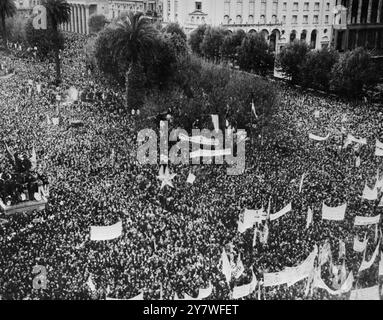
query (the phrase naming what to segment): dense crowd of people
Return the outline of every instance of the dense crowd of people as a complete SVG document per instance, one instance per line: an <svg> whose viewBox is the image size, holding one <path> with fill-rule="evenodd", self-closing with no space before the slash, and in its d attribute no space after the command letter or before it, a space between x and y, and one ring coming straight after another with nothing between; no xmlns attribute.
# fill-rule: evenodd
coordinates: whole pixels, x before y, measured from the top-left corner
<svg viewBox="0 0 383 320"><path fill-rule="evenodd" d="M233 287L250 283L253 271L261 285L247 299L347 299L349 295L331 296L326 290L316 289L310 297L305 295L306 279L291 286L262 287L262 279L264 272L275 272L301 263L312 251L315 244L320 245L330 240L334 266L344 262L338 255L339 239L346 243L346 269L354 273L359 289L378 283L377 264L357 276L364 254L355 252L352 247L355 234L362 240L366 232L369 239L366 258L370 257L375 248L375 227L353 227L353 219L356 215L373 216L382 210L375 203L360 199L366 181L371 187L375 182L377 168L382 168L380 158L374 156L375 138L383 140L382 133L383 114L378 106L345 102L332 97L322 97L278 83L280 104L272 120L272 130L265 130L263 138L253 137L246 143L246 169L243 175L227 176L225 165L170 165L170 171L178 174L173 180L174 188L160 189L158 174L159 166L139 164L136 160L136 138L140 125L140 117L123 113L123 91L107 87L95 79L85 66L82 47L85 39L79 35L66 35L66 47L62 55L62 85L54 86L54 64L48 61L37 61L32 54L20 56L15 49L0 61L15 66L16 73L6 81L0 81L1 139L15 152L31 152L34 145L37 156L36 174L46 175L50 185L49 200L46 210L5 217L0 225L0 294L3 299L103 299L107 297L129 299L143 292L144 299L173 299L175 292L180 298L185 293L194 297L211 283L213 287L211 299L230 299ZM269 224L270 232L267 244L253 243L253 230L238 233L237 222L243 209L257 209L270 206L271 212L276 212L292 201L292 212ZM89 240L89 227L110 225L122 220L124 233L116 240L97 242ZM240 255L245 268L244 275L228 284L221 270L220 259L224 248L233 262ZM321 210L323 201L330 207L348 203L346 219L341 222L321 220ZM351 147L342 149L345 130L357 137L367 138L369 144L356 151ZM47 288L34 290L32 283L35 276L32 271L37 264L47 269ZM65 106L56 96L63 96L71 86L82 92L81 100ZM322 268L322 278L331 287L333 275L328 265ZM4 147L0 155L0 170L4 172L10 165ZM308 206L314 210L313 224L306 230L306 216ZM324 142L309 140L309 133L325 136L330 133L330 138ZM197 177L194 184L185 183L190 171ZM69 125L75 119L85 124L80 129ZM301 193L298 192L301 175L307 173ZM95 286L95 292L89 289L89 278ZM354 165L357 155L361 160L360 166ZM49 120L54 118L60 119L56 125ZM41 85L41 90L36 91L36 84Z"/></svg>

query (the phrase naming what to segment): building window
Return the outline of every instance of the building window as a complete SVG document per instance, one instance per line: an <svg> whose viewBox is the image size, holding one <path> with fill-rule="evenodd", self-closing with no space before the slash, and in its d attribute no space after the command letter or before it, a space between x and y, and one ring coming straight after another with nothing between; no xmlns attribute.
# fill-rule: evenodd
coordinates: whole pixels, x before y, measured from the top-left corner
<svg viewBox="0 0 383 320"><path fill-rule="evenodd" d="M282 17L282 23L285 24L286 22L286 17L284 14Z"/></svg>
<svg viewBox="0 0 383 320"><path fill-rule="evenodd" d="M254 0L250 0L249 7L249 14L253 16L255 12L255 2Z"/></svg>
<svg viewBox="0 0 383 320"><path fill-rule="evenodd" d="M278 11L278 0L273 0L272 9L272 13L276 15Z"/></svg>
<svg viewBox="0 0 383 320"><path fill-rule="evenodd" d="M326 3L326 11L329 11L330 9L330 3Z"/></svg>
<svg viewBox="0 0 383 320"><path fill-rule="evenodd" d="M225 0L224 7L224 14L226 15L230 15L230 2L229 0Z"/></svg>
<svg viewBox="0 0 383 320"><path fill-rule="evenodd" d="M287 11L287 2L283 2L282 10L285 11Z"/></svg>
<svg viewBox="0 0 383 320"><path fill-rule="evenodd" d="M260 18L260 24L265 24L265 15L261 15Z"/></svg>
<svg viewBox="0 0 383 320"><path fill-rule="evenodd" d="M237 2L237 14L240 15L242 14L242 2L243 1L239 0Z"/></svg>
<svg viewBox="0 0 383 320"><path fill-rule="evenodd" d="M195 2L195 9L201 11L202 11L202 2Z"/></svg>
<svg viewBox="0 0 383 320"><path fill-rule="evenodd" d="M224 17L224 24L228 24L229 22L229 17L230 16L226 15Z"/></svg>
<svg viewBox="0 0 383 320"><path fill-rule="evenodd" d="M319 2L315 2L314 7L314 11L319 11L320 2L319 4Z"/></svg>
<svg viewBox="0 0 383 320"><path fill-rule="evenodd" d="M318 24L318 15L314 15L313 19L313 23L316 24Z"/></svg>
<svg viewBox="0 0 383 320"><path fill-rule="evenodd" d="M292 24L297 24L297 15L293 15L292 18Z"/></svg>
<svg viewBox="0 0 383 320"><path fill-rule="evenodd" d="M277 16L276 15L272 15L272 20L270 21L274 24L278 23L277 22Z"/></svg>
<svg viewBox="0 0 383 320"><path fill-rule="evenodd" d="M265 14L266 12L266 0L261 0L261 13Z"/></svg>
<svg viewBox="0 0 383 320"><path fill-rule="evenodd" d="M293 5L293 11L298 11L298 2L294 2Z"/></svg>
<svg viewBox="0 0 383 320"><path fill-rule="evenodd" d="M248 23L250 24L254 24L254 16L252 15L250 15L248 21L249 19Z"/></svg>
<svg viewBox="0 0 383 320"><path fill-rule="evenodd" d="M242 24L242 18L239 14L236 18L236 24Z"/></svg>
<svg viewBox="0 0 383 320"><path fill-rule="evenodd" d="M308 24L308 15L304 15L303 18L303 24Z"/></svg>
<svg viewBox="0 0 383 320"><path fill-rule="evenodd" d="M304 11L308 11L309 9L309 2L305 2L304 5Z"/></svg>
<svg viewBox="0 0 383 320"><path fill-rule="evenodd" d="M324 23L327 24L329 23L329 16L327 15L325 15L325 19Z"/></svg>

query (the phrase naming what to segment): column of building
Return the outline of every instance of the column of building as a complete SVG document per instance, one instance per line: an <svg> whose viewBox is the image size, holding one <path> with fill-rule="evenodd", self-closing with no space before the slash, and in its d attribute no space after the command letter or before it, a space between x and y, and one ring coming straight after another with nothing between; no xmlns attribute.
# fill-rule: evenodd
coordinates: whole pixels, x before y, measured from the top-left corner
<svg viewBox="0 0 383 320"><path fill-rule="evenodd" d="M372 5L372 2L374 1L370 0L369 1L368 8L367 23L371 23Z"/></svg>
<svg viewBox="0 0 383 320"><path fill-rule="evenodd" d="M383 7L382 9L383 5L383 0L379 0L378 8L377 23L379 23L383 22L383 18L382 13Z"/></svg>

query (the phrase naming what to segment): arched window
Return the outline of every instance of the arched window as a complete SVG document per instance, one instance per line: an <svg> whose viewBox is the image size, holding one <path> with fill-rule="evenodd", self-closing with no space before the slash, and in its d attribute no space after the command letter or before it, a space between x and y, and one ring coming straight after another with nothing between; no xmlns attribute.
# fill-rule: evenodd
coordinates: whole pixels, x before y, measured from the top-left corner
<svg viewBox="0 0 383 320"><path fill-rule="evenodd" d="M239 15L237 15L236 20L236 24L242 24L242 17Z"/></svg>
<svg viewBox="0 0 383 320"><path fill-rule="evenodd" d="M228 24L229 22L229 17L230 16L226 15L224 17L224 24Z"/></svg>
<svg viewBox="0 0 383 320"><path fill-rule="evenodd" d="M265 24L265 15L261 15L260 18L260 24Z"/></svg>
<svg viewBox="0 0 383 320"><path fill-rule="evenodd" d="M254 24L254 16L252 15L250 15L248 21L249 24Z"/></svg>
<svg viewBox="0 0 383 320"><path fill-rule="evenodd" d="M276 15L272 15L271 23L272 22L274 24L278 23L277 22L277 16Z"/></svg>

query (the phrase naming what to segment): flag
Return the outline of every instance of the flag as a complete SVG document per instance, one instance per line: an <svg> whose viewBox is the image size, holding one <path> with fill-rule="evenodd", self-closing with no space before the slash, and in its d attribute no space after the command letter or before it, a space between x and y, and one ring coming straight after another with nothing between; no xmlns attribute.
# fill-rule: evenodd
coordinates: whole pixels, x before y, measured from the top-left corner
<svg viewBox="0 0 383 320"><path fill-rule="evenodd" d="M323 141L327 140L330 136L330 134L326 135L328 136L323 137L312 134L309 134L309 138L316 141Z"/></svg>
<svg viewBox="0 0 383 320"><path fill-rule="evenodd" d="M327 262L331 257L331 246L329 242L327 240L326 243L322 246L321 246L319 254L319 266L321 266Z"/></svg>
<svg viewBox="0 0 383 320"><path fill-rule="evenodd" d="M339 259L343 257L344 256L346 256L346 248L345 244L341 239L339 242Z"/></svg>
<svg viewBox="0 0 383 320"><path fill-rule="evenodd" d="M303 186L303 182L306 175L304 172L303 174L300 181L299 189L299 193L301 193Z"/></svg>
<svg viewBox="0 0 383 320"><path fill-rule="evenodd" d="M313 220L313 212L311 208L308 208L307 218L306 223L306 229L309 228L309 227Z"/></svg>
<svg viewBox="0 0 383 320"><path fill-rule="evenodd" d="M263 244L267 244L269 235L269 229L267 221L264 226L264 228L260 238L260 242Z"/></svg>
<svg viewBox="0 0 383 320"><path fill-rule="evenodd" d="M92 275L89 275L89 277L87 281L87 284L90 290L90 291L95 292L96 290L96 288L92 278Z"/></svg>
<svg viewBox="0 0 383 320"><path fill-rule="evenodd" d="M116 224L108 226L91 226L90 229L90 240L98 241L107 240L111 240L120 237L122 234L122 222L120 221L116 223Z"/></svg>
<svg viewBox="0 0 383 320"><path fill-rule="evenodd" d="M378 195L377 188L375 187L372 189L369 188L366 183L364 188L363 193L361 197L364 199L369 200L377 200Z"/></svg>
<svg viewBox="0 0 383 320"><path fill-rule="evenodd" d="M222 273L225 275L227 283L229 284L230 283L232 271L230 262L226 253L225 249L223 249L222 256L221 255L222 269Z"/></svg>
<svg viewBox="0 0 383 320"><path fill-rule="evenodd" d="M190 173L189 174L186 182L192 184L193 184L196 178L196 176L194 174Z"/></svg>
<svg viewBox="0 0 383 320"><path fill-rule="evenodd" d="M219 116L217 115L213 115L213 114L211 115L214 128L214 129L217 133L219 130Z"/></svg>
<svg viewBox="0 0 383 320"><path fill-rule="evenodd" d="M360 156L357 156L356 159L355 165L357 168L360 167L361 161Z"/></svg>
<svg viewBox="0 0 383 320"><path fill-rule="evenodd" d="M361 272L370 268L373 264L374 263L379 252L380 243L380 239L378 243L374 252L370 260L371 261L366 261L365 258L366 250L364 251L364 255L363 260L361 264L358 272Z"/></svg>
<svg viewBox="0 0 383 320"><path fill-rule="evenodd" d="M241 258L240 253L237 259L237 263L233 269L232 272L233 276L237 279L239 279L242 274L243 274L244 270L244 266L242 261Z"/></svg>
<svg viewBox="0 0 383 320"><path fill-rule="evenodd" d="M258 118L257 114L256 113L255 104L254 106L254 102L252 99L251 108L251 109L256 119Z"/></svg>
<svg viewBox="0 0 383 320"><path fill-rule="evenodd" d="M33 147L31 157L30 159L31 163L31 169L32 171L36 169L37 165L37 157L34 145Z"/></svg>
<svg viewBox="0 0 383 320"><path fill-rule="evenodd" d="M320 116L320 111L319 110L315 110L314 114L315 118L319 118Z"/></svg>

